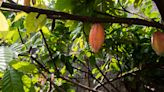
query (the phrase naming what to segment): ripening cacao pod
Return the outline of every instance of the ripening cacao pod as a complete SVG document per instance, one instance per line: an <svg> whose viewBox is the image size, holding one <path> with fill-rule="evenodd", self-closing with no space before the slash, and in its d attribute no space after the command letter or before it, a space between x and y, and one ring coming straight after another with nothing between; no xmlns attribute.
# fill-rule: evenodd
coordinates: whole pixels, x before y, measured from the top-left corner
<svg viewBox="0 0 164 92"><path fill-rule="evenodd" d="M97 53L102 46L103 42L104 44L105 34L104 29L102 25L98 23L96 23L92 25L91 28L89 35L89 43L91 47L93 52L96 53Z"/></svg>
<svg viewBox="0 0 164 92"><path fill-rule="evenodd" d="M152 47L158 56L159 55L164 55L164 33L158 31L154 33L153 34L151 38L151 43Z"/></svg>

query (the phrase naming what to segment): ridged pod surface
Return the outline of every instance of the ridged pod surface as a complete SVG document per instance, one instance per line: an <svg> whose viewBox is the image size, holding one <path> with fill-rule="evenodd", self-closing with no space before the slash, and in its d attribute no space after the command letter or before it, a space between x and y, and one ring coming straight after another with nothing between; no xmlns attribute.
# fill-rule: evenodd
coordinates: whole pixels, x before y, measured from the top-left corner
<svg viewBox="0 0 164 92"><path fill-rule="evenodd" d="M151 43L152 47L156 53L156 54L160 55L164 55L164 33L158 31L154 33L153 34L151 38Z"/></svg>
<svg viewBox="0 0 164 92"><path fill-rule="evenodd" d="M93 52L96 53L97 53L102 46L103 42L104 44L105 34L104 29L102 25L100 23L96 23L92 25L91 28L89 35L89 43L91 47Z"/></svg>

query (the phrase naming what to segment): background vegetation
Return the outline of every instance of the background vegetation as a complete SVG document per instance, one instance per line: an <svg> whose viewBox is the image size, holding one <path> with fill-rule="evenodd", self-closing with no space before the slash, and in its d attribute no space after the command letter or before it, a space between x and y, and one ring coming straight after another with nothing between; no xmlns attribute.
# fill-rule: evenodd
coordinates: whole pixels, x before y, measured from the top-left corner
<svg viewBox="0 0 164 92"><path fill-rule="evenodd" d="M19 3L9 0L2 3L0 15L0 51L0 87L2 92L80 92L124 92L164 92L164 61L163 63L164 58L156 55L151 46L151 35L158 30L162 32L164 28L162 21L164 17L163 9L164 1L160 0L85 0L36 0L36 2L30 2L31 6L23 6ZM105 31L105 42L99 53L93 53L88 43L88 37L91 25L94 23L103 23Z"/></svg>

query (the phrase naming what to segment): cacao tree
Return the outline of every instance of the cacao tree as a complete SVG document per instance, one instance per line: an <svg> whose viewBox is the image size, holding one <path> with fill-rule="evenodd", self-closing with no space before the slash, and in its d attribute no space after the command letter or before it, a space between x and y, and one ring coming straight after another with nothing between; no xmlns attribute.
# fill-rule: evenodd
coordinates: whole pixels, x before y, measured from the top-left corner
<svg viewBox="0 0 164 92"><path fill-rule="evenodd" d="M162 0L12 0L1 0L0 3L1 7L0 16L0 90L3 92L164 92L164 79L163 81L164 74L164 59L163 55L164 51L164 37L163 33L164 27L163 21L164 17L164 7L163 9L164 1Z"/></svg>

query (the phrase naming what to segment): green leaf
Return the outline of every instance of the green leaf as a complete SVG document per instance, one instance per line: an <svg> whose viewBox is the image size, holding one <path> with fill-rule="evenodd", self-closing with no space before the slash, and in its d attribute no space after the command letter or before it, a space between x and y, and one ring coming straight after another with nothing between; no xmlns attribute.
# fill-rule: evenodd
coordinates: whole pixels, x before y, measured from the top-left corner
<svg viewBox="0 0 164 92"><path fill-rule="evenodd" d="M60 71L63 76L66 72L66 66L64 66Z"/></svg>
<svg viewBox="0 0 164 92"><path fill-rule="evenodd" d="M31 78L26 75L23 75L22 79L24 86L24 88L25 92L36 92L33 84Z"/></svg>
<svg viewBox="0 0 164 92"><path fill-rule="evenodd" d="M62 55L61 58L62 62L65 64L66 68L66 71L67 69L69 73L72 74L73 74L73 68L70 62L69 63L69 59L71 59L71 57Z"/></svg>
<svg viewBox="0 0 164 92"><path fill-rule="evenodd" d="M39 15L39 17L37 19L38 13L37 13L32 12L28 14L24 22L24 25L27 31L27 33L35 32L39 30L39 29L43 27L46 21L46 17L47 19L46 15L43 14Z"/></svg>
<svg viewBox="0 0 164 92"><path fill-rule="evenodd" d="M98 73L95 78L98 79L103 75L100 73Z"/></svg>
<svg viewBox="0 0 164 92"><path fill-rule="evenodd" d="M120 71L120 69L118 65L118 61L114 58L112 58L111 61L110 66L110 70L115 71Z"/></svg>
<svg viewBox="0 0 164 92"><path fill-rule="evenodd" d="M135 8L139 6L141 5L139 4L141 4L143 0L135 0L134 5Z"/></svg>
<svg viewBox="0 0 164 92"><path fill-rule="evenodd" d="M9 62L13 60L14 54L14 53L11 48L2 46L0 48L0 70L5 70Z"/></svg>
<svg viewBox="0 0 164 92"><path fill-rule="evenodd" d="M8 31L9 27L6 17L4 16L2 12L0 12L0 31Z"/></svg>
<svg viewBox="0 0 164 92"><path fill-rule="evenodd" d="M24 12L18 12L13 21L14 22L15 22L22 18L22 17L28 15Z"/></svg>
<svg viewBox="0 0 164 92"><path fill-rule="evenodd" d="M22 72L29 73L36 72L37 70L37 68L35 67L36 66L28 62L22 61L13 61L11 62L10 63L10 64L13 68Z"/></svg>
<svg viewBox="0 0 164 92"><path fill-rule="evenodd" d="M67 11L71 9L73 5L72 4L72 0L57 0L55 4L55 8L62 11L62 10L66 10Z"/></svg>
<svg viewBox="0 0 164 92"><path fill-rule="evenodd" d="M92 55L91 57L90 55L89 61L92 66L96 64L96 60L94 55Z"/></svg>
<svg viewBox="0 0 164 92"><path fill-rule="evenodd" d="M19 38L19 36L18 29L16 28L14 28L9 31L1 31L0 34L0 38L5 40L10 43L16 42Z"/></svg>
<svg viewBox="0 0 164 92"><path fill-rule="evenodd" d="M10 69L6 71L2 80L2 92L24 92L23 88L23 84L21 78L22 75L20 75L22 74L17 71L13 69Z"/></svg>
<svg viewBox="0 0 164 92"><path fill-rule="evenodd" d="M44 27L43 25L42 30L45 36L49 37L51 34L51 33L47 27L45 25Z"/></svg>
<svg viewBox="0 0 164 92"><path fill-rule="evenodd" d="M97 68L93 68L95 69L92 69L92 74L94 74L98 73L98 69Z"/></svg>

